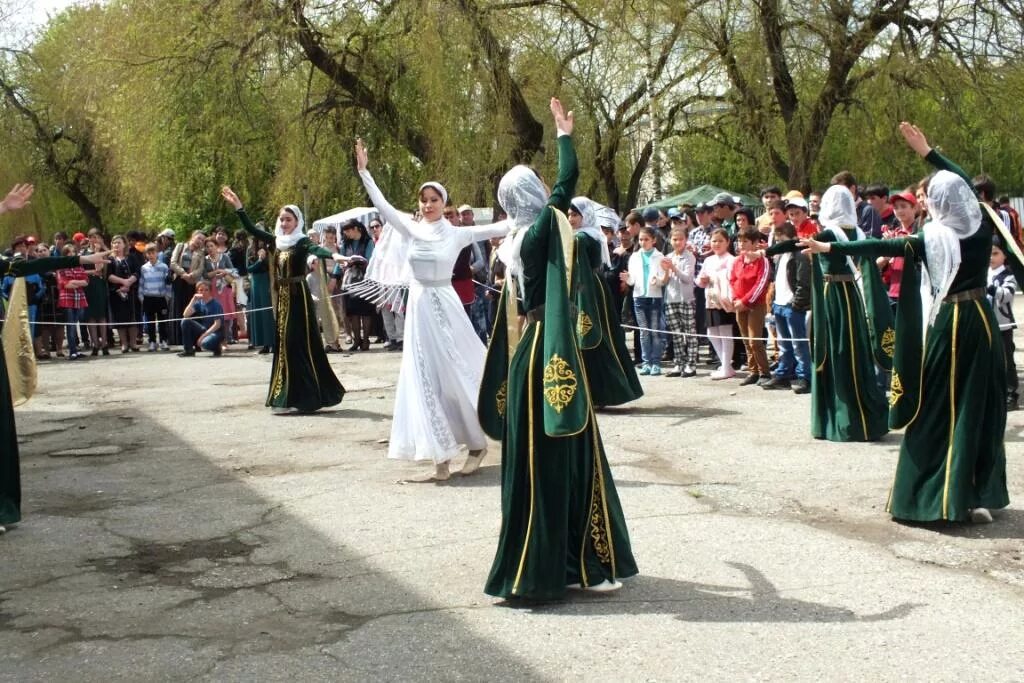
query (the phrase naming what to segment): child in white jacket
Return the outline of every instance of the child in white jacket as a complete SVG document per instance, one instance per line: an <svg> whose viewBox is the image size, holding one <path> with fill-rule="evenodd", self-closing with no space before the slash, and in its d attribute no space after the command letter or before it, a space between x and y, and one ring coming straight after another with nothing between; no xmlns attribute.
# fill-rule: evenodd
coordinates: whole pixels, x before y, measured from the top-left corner
<svg viewBox="0 0 1024 683"><path fill-rule="evenodd" d="M663 349L662 307L663 287L667 279L667 275L661 265L664 255L655 248L656 236L652 228L645 227L640 229L638 237L639 249L630 256L627 272L622 274L623 281L633 287L634 308L637 324L640 329L641 352L643 363L639 375L661 375L660 363Z"/></svg>

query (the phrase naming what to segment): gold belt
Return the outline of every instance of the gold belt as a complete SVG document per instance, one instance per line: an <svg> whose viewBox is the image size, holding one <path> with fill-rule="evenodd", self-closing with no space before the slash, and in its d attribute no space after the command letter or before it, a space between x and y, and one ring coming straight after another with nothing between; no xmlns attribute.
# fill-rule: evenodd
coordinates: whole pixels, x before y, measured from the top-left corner
<svg viewBox="0 0 1024 683"><path fill-rule="evenodd" d="M852 275L835 275L825 274L823 277L825 282L851 282L855 281L855 277Z"/></svg>
<svg viewBox="0 0 1024 683"><path fill-rule="evenodd" d="M955 303L983 299L986 295L986 289L982 287L971 289L947 296L943 299L943 303Z"/></svg>

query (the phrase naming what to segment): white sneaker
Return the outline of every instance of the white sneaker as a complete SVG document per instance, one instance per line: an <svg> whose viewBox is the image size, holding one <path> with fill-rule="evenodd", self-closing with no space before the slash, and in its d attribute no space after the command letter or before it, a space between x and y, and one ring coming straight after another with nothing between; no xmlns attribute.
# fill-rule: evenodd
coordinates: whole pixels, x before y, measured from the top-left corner
<svg viewBox="0 0 1024 683"><path fill-rule="evenodd" d="M989 510L985 508L976 508L970 511L970 522L977 524L987 524L993 522L993 518Z"/></svg>
<svg viewBox="0 0 1024 683"><path fill-rule="evenodd" d="M155 342L150 342L148 346L148 352L152 352L156 351L157 347Z"/></svg>
<svg viewBox="0 0 1024 683"><path fill-rule="evenodd" d="M593 592L610 592L615 591L621 588L623 584L618 581L610 581L606 579L600 583L584 587L580 583L570 584L566 588Z"/></svg>
<svg viewBox="0 0 1024 683"><path fill-rule="evenodd" d="M159 349L162 351L168 351L169 347L166 341L161 341L159 345Z"/></svg>

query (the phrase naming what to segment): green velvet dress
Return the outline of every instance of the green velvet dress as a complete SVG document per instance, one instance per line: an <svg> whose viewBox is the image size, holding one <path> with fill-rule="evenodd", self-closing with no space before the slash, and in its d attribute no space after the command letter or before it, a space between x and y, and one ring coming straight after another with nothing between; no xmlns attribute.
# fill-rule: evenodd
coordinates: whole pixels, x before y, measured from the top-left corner
<svg viewBox="0 0 1024 683"><path fill-rule="evenodd" d="M623 515L594 416L570 304L576 274L566 265L572 262L572 232L564 213L568 209L578 174L572 139L565 135L559 138L559 175L548 204L522 240L524 303L530 320L518 340L513 277L506 280L486 362L477 411L487 435L502 441L502 520L497 552L484 590L496 597L547 600L563 597L569 584L588 586L637 574Z"/></svg>
<svg viewBox="0 0 1024 683"><path fill-rule="evenodd" d="M0 525L9 525L20 521L21 490L20 485L20 463L10 382L4 354L0 349ZM64 257L42 258L31 260L10 260L0 257L0 277L9 276L19 277L78 266L80 259L76 256Z"/></svg>
<svg viewBox="0 0 1024 683"><path fill-rule="evenodd" d="M906 426L887 509L895 519L918 521L966 521L972 508L1000 509L1008 505L1004 436L1006 420L1004 355L998 325L988 299L976 291L986 288L994 225L989 216L983 213L981 226L973 236L960 241L961 264L935 319L922 342L922 307L919 293L920 269L926 265L923 233L891 240L870 240L832 245L833 253L867 256L904 256L905 262L896 329L896 349L890 400L890 424L895 428ZM956 172L970 185L970 181L960 168L934 153L927 158L940 168ZM949 301L949 297L974 290L976 296L959 301Z"/></svg>
<svg viewBox="0 0 1024 683"><path fill-rule="evenodd" d="M303 238L289 249L280 250L273 246L268 257L272 262L271 289L276 304L276 323L272 372L266 405L275 408L294 408L301 412L310 412L340 403L345 391L331 368L321 340L315 306L305 277L308 271L307 260L310 255L329 260L334 254L315 245L307 238ZM238 217L247 232L271 245L275 245L275 235L255 227L243 209L238 209Z"/></svg>
<svg viewBox="0 0 1024 683"><path fill-rule="evenodd" d="M886 399L876 379L876 365L887 370L891 368L894 338L891 309L875 264L871 259L860 259L859 267L863 291L854 280L827 281L826 276L848 277L854 275L845 257L833 252L812 257L818 266L812 269L812 304L811 345L813 369L811 380L812 415L811 426L813 438L842 442L878 440L888 432ZM791 240L778 243L766 251L769 256L799 249L799 242ZM831 232L823 231L813 239L839 244ZM844 230L848 238L855 239L855 230Z"/></svg>
<svg viewBox="0 0 1024 683"><path fill-rule="evenodd" d="M578 231L574 237L574 268L579 286L575 298L577 309L577 324L581 353L589 382L592 401L595 406L607 406L620 405L639 398L644 394L627 347L618 312L613 306L611 293L599 270L602 265L601 246L589 235Z"/></svg>

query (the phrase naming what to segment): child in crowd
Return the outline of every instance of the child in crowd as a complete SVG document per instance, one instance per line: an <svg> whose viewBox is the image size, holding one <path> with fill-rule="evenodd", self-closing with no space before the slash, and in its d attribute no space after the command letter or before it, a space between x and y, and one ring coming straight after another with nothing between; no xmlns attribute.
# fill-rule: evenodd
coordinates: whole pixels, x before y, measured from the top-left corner
<svg viewBox="0 0 1024 683"><path fill-rule="evenodd" d="M628 271L620 275L625 283L633 287L634 310L638 328L642 328L640 334L641 352L643 363L639 375L661 375L660 364L663 346L661 320L662 295L664 271L660 264L664 255L654 247L657 239L656 229L646 226L640 229L638 237L639 249L632 254L628 263Z"/></svg>
<svg viewBox="0 0 1024 683"><path fill-rule="evenodd" d="M1017 285L1013 271L1005 266L1006 257L1001 240L998 236L994 238L988 274L988 284L987 293L994 309L1002 338L1007 377L1007 392L1006 401L1008 410L1016 410L1018 406L1018 379L1014 359L1015 346L1013 339L1013 330L1017 328L1012 309L1012 304Z"/></svg>
<svg viewBox="0 0 1024 683"><path fill-rule="evenodd" d="M171 274L168 265L159 261L157 244L149 243L145 248L146 263L141 266L139 293L146 322L146 329L149 339L148 351L152 352L157 350L157 325L159 325L160 350L168 350L168 334L167 327L168 311L167 286L171 280Z"/></svg>
<svg viewBox="0 0 1024 683"><path fill-rule="evenodd" d="M56 275L58 287L58 305L64 312L67 325L66 334L68 344L69 360L76 360L84 356L79 351L78 325L83 321L88 305L86 294L86 288L89 283L89 277L80 265L73 268L58 270ZM75 256L78 252L77 246L73 243L68 243L62 248L61 256Z"/></svg>
<svg viewBox="0 0 1024 683"><path fill-rule="evenodd" d="M710 241L711 254L705 258L696 282L697 285L705 290L707 331L711 343L722 365L709 376L714 380L731 379L736 374L732 367L733 345L732 332L736 317L733 311L733 295L729 277L735 257L729 253L730 239L729 233L724 228L717 228L712 231Z"/></svg>
<svg viewBox="0 0 1024 683"><path fill-rule="evenodd" d="M662 260L661 265L665 272L664 298L668 330L673 334L671 338L676 366L667 376L693 377L697 374L695 369L698 359L694 288L696 257L688 248L688 230L682 227L674 227L671 232L670 237L673 253Z"/></svg>
<svg viewBox="0 0 1024 683"><path fill-rule="evenodd" d="M795 393L802 394L810 392L810 350L807 335L806 316L811 300L811 265L808 256L798 251L785 253L777 257L774 284L774 297L772 308L780 349L779 360L771 380L763 384L763 388L768 390L792 388ZM788 222L774 229L774 239L776 243L796 239L797 233L795 226Z"/></svg>
<svg viewBox="0 0 1024 683"><path fill-rule="evenodd" d="M764 343L765 321L767 310L766 298L770 275L767 259L759 252L760 234L756 228L747 228L737 235L739 254L733 262L729 278L733 296L733 305L741 335L745 340L749 374L740 385L764 384L770 380L770 371Z"/></svg>

